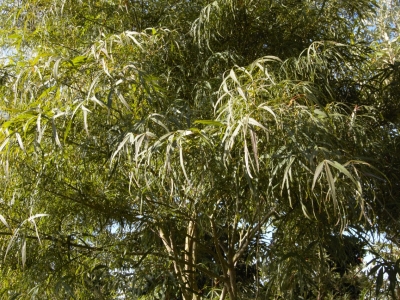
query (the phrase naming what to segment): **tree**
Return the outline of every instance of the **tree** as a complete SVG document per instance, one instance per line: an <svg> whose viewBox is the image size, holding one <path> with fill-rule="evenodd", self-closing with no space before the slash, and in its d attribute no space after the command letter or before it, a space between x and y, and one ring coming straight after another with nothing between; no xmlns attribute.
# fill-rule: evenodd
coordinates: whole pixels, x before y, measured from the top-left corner
<svg viewBox="0 0 400 300"><path fill-rule="evenodd" d="M11 116L1 126L0 158L3 166L1 173L1 242L4 258L1 264L1 295L6 298L149 299L257 299L296 299L300 296L320 299L361 293L347 275L357 270L369 232L396 233L397 183L399 158L395 151L398 146L399 105L396 101L397 75L395 60L389 65L380 59L381 41L369 32L368 21L376 19L375 1L225 1L95 1L10 1L1 3L2 48L6 56L2 65L1 86L2 110ZM379 269L376 278L380 290Z"/></svg>

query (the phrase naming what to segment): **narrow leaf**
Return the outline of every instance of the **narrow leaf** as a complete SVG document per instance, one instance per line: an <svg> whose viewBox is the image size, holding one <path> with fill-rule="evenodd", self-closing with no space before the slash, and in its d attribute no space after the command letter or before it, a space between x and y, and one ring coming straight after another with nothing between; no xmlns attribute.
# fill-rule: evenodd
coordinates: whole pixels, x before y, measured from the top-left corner
<svg viewBox="0 0 400 300"><path fill-rule="evenodd" d="M5 218L1 215L0 216L0 221L8 228L10 228Z"/></svg>
<svg viewBox="0 0 400 300"><path fill-rule="evenodd" d="M252 125L256 126L263 129L263 130L267 131L267 128L254 119L250 117L248 119L248 123Z"/></svg>
<svg viewBox="0 0 400 300"><path fill-rule="evenodd" d="M0 147L0 151L4 150L3 149L7 144L9 140L9 137L7 137L3 142Z"/></svg>
<svg viewBox="0 0 400 300"><path fill-rule="evenodd" d="M24 240L21 250L22 262L23 269L25 267L26 259L26 240Z"/></svg>
<svg viewBox="0 0 400 300"><path fill-rule="evenodd" d="M197 120L193 123L195 124L199 124L215 126L224 126L224 124L218 121L210 120Z"/></svg>
<svg viewBox="0 0 400 300"><path fill-rule="evenodd" d="M169 130L165 124L163 122L156 118L157 116L161 117L165 117L164 116L157 114L152 114L150 117L151 120L162 127L168 132L169 132Z"/></svg>
<svg viewBox="0 0 400 300"><path fill-rule="evenodd" d="M184 165L183 153L183 149L180 145L180 163L185 177L188 182L189 182L189 179L186 173L186 171Z"/></svg>
<svg viewBox="0 0 400 300"><path fill-rule="evenodd" d="M37 120L36 124L37 122L37 131L38 133L37 142L40 143L42 138L41 123L41 114L38 114Z"/></svg>
<svg viewBox="0 0 400 300"><path fill-rule="evenodd" d="M269 112L274 118L277 123L277 120L276 115L271 108L265 105L261 105L261 106L258 107L262 109L263 109Z"/></svg>
<svg viewBox="0 0 400 300"><path fill-rule="evenodd" d="M52 127L53 137L56 144L58 146L61 148L62 148L61 141L60 143L59 137L57 132L54 118L52 118Z"/></svg>
<svg viewBox="0 0 400 300"><path fill-rule="evenodd" d="M129 132L131 133L126 134L125 138L123 140L118 146L116 150L113 154L111 158L111 162L113 162L114 159L117 154L118 154L128 141L130 141L131 145L133 143L134 139L133 133Z"/></svg>
<svg viewBox="0 0 400 300"><path fill-rule="evenodd" d="M82 105L81 107L83 112L84 122L84 128L88 136L89 136L88 126L87 121L87 116L88 112L90 113L91 111L84 106Z"/></svg>
<svg viewBox="0 0 400 300"><path fill-rule="evenodd" d="M118 98L125 107L129 110L130 110L130 106L129 105L123 96L119 91L116 91Z"/></svg>
<svg viewBox="0 0 400 300"><path fill-rule="evenodd" d="M233 69L231 69L230 72L229 76L233 79L233 81L239 85L240 85L240 84Z"/></svg>
<svg viewBox="0 0 400 300"><path fill-rule="evenodd" d="M384 275L383 271L384 271L382 266L379 270L377 277L376 286L376 296L378 296L380 292L380 290L383 284L383 275Z"/></svg>
<svg viewBox="0 0 400 300"><path fill-rule="evenodd" d="M31 221L35 219L36 218L42 217L49 216L49 214L39 213L41 214L36 214L32 216L31 215L28 219L28 221Z"/></svg>
<svg viewBox="0 0 400 300"><path fill-rule="evenodd" d="M317 181L322 171L324 165L324 161L322 161L317 167L315 173L314 172L314 177L312 185L312 190L314 189L316 181Z"/></svg>
<svg viewBox="0 0 400 300"><path fill-rule="evenodd" d="M245 100L247 100L247 98L244 92L241 87L238 87L237 89L241 97Z"/></svg>
<svg viewBox="0 0 400 300"><path fill-rule="evenodd" d="M251 178L253 178L251 174L250 168L249 165L249 151L248 151L246 139L244 139L244 152L245 164L248 175Z"/></svg>
<svg viewBox="0 0 400 300"><path fill-rule="evenodd" d="M334 207L335 213L337 210L337 204L336 191L335 187L334 178L330 169L329 165L325 160L324 164L326 173L327 174L327 178L331 193L333 202L334 203Z"/></svg>
<svg viewBox="0 0 400 300"><path fill-rule="evenodd" d="M331 161L327 160L326 162L337 169L339 171L345 175L356 185L357 185L357 182L347 169L342 165L339 163L335 161Z"/></svg>
<svg viewBox="0 0 400 300"><path fill-rule="evenodd" d="M25 151L21 136L20 135L18 132L16 133L15 133L18 143L20 147L23 151Z"/></svg>
<svg viewBox="0 0 400 300"><path fill-rule="evenodd" d="M5 252L4 259L5 260L9 251L13 245L14 241L16 240L19 235L19 228L15 230L14 233L11 238L9 242Z"/></svg>
<svg viewBox="0 0 400 300"><path fill-rule="evenodd" d="M255 161L257 170L258 173L259 171L259 161L258 152L257 141L257 137L256 133L252 130L250 128L250 134L251 140L253 151Z"/></svg>
<svg viewBox="0 0 400 300"><path fill-rule="evenodd" d="M93 96L89 99L95 103L100 105L101 107L105 107L105 104L103 102L96 98L96 96Z"/></svg>

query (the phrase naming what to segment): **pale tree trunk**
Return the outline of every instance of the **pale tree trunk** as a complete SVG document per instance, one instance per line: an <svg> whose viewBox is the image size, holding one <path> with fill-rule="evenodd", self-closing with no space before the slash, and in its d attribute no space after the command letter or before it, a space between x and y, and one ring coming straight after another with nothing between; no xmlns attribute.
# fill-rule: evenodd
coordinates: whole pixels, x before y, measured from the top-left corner
<svg viewBox="0 0 400 300"><path fill-rule="evenodd" d="M213 240L219 262L222 268L224 284L220 297L220 300L226 299L225 298L228 293L231 300L236 300L236 280L235 276L236 274L234 268L233 258L234 258L232 250L230 252L229 249L231 248L228 244L228 249L223 246L220 242L217 237L217 231L215 223L212 216L210 216L211 226L213 233ZM225 255L227 258L226 260Z"/></svg>
<svg viewBox="0 0 400 300"><path fill-rule="evenodd" d="M232 256L228 258L228 270L229 286L230 286L228 290L229 296L231 300L236 300L237 298L237 289L236 274L235 265L233 261L233 254Z"/></svg>
<svg viewBox="0 0 400 300"><path fill-rule="evenodd" d="M197 280L196 275L196 267L195 269L196 261L196 224L194 220L190 220L188 225L187 234L185 240L185 266L184 266L187 279L186 287L188 291L192 291L192 300L196 300L199 299L198 295L193 292L198 292Z"/></svg>
<svg viewBox="0 0 400 300"><path fill-rule="evenodd" d="M181 285L187 281L185 276L184 271L180 262L179 256L179 252L174 243L171 235L167 236L161 227L160 229L159 227L158 233L166 249L173 264L175 274L180 282L182 282ZM190 300L190 293L187 292L185 288L182 288L182 295L184 300Z"/></svg>
<svg viewBox="0 0 400 300"><path fill-rule="evenodd" d="M175 273L180 282L183 300L198 300L199 296L196 294L198 290L196 274L196 224L195 220L189 220L188 226L185 239L184 252L184 258L181 257L182 250L177 247L171 234L167 235L163 229L159 227L158 233L172 261Z"/></svg>

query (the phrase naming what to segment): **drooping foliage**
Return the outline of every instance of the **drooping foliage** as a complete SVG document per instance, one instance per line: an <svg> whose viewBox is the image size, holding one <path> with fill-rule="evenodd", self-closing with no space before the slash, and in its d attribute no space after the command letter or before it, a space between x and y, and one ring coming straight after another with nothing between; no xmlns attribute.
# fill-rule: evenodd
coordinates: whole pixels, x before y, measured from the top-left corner
<svg viewBox="0 0 400 300"><path fill-rule="evenodd" d="M247 299L316 299L396 296L398 266L399 162L399 133L397 11L398 5L384 2L324 0L244 1L75 1L5 1L1 2L1 45L4 56L1 67L1 124L0 159L2 163L0 188L1 266L0 296L6 299ZM365 276L361 271L367 249L374 258L370 272ZM371 239L377 234L386 237L393 249Z"/></svg>

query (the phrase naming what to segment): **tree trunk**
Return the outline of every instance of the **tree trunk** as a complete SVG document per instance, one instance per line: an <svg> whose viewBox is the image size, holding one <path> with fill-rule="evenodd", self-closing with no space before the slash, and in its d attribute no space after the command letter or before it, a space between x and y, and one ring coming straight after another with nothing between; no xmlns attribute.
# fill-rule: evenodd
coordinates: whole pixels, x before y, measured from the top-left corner
<svg viewBox="0 0 400 300"><path fill-rule="evenodd" d="M199 291L198 290L195 264L196 266L196 224L194 220L190 220L188 225L187 234L185 240L185 272L187 280L186 285L187 290L192 292L192 300L196 300L199 298L197 294L194 293Z"/></svg>
<svg viewBox="0 0 400 300"><path fill-rule="evenodd" d="M189 220L188 227L186 233L184 249L184 257L181 256L183 250L178 248L174 241L172 234L160 228L158 233L165 247L169 254L169 258L172 260L175 274L181 287L182 295L183 300L197 300L200 298L197 294L198 290L196 274L196 225L195 220Z"/></svg>
<svg viewBox="0 0 400 300"><path fill-rule="evenodd" d="M234 258L234 252L232 250L231 246L229 250L228 248L228 253L229 253L227 258L228 262L228 268L227 272L228 278L229 280L225 283L229 285L228 289L228 293L230 298L230 300L236 300L237 298L237 290L236 277L236 273L235 266L233 258Z"/></svg>

